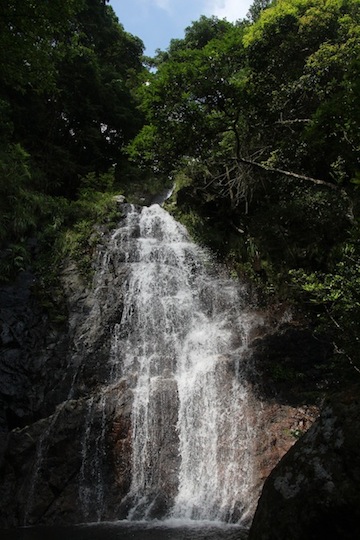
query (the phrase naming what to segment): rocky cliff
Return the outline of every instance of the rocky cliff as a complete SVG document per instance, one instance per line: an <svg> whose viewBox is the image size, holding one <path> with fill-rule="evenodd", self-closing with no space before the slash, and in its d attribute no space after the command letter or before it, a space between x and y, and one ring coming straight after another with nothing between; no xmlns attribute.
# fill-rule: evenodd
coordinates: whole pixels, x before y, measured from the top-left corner
<svg viewBox="0 0 360 540"><path fill-rule="evenodd" d="M38 294L39 282L30 272L23 272L13 285L2 287L0 291L1 354L0 359L0 446L1 450L0 487L0 523L7 527L38 523L69 523L97 519L98 512L104 508L103 517L111 519L119 515L118 507L128 488L131 471L129 450L131 395L125 386L110 388L105 397L100 390L108 375L108 362L110 355L110 333L122 312L120 285L124 278L121 268L107 276L109 282L106 295L99 295L97 282L87 288L72 261L68 261L59 269L61 282L68 315L66 324L58 325L52 321ZM90 483L98 484L96 477L99 472L99 456L110 443L107 461L101 472L106 492L100 486L94 495ZM107 240L104 235L103 244L99 244L94 266L102 259ZM93 454L87 453L86 446L94 450ZM107 424L103 418L106 409Z"/></svg>
<svg viewBox="0 0 360 540"><path fill-rule="evenodd" d="M112 236L104 233L94 261L97 270L92 286L85 286L74 264L67 261L59 271L68 314L67 324L59 327L50 320L34 293L35 277L30 273L22 274L16 284L1 289L1 378L0 397L2 406L1 417L0 524L6 527L28 524L68 523L125 518L130 502L127 498L131 480L131 442L132 438L131 409L134 396L125 379L110 385L112 365L111 335L123 316L122 285L127 276L126 253L121 250L109 256L107 249ZM253 316L259 319L249 337L248 360L254 367L248 371L248 383L252 388L248 417L252 423L255 439L253 460L254 496L256 501L266 477L301 434L310 427L319 412L311 392L319 385L318 375L311 375L304 386L304 375L315 358L319 364L327 359L328 349L317 342L306 329L299 327L280 310L276 314L258 313L254 310ZM157 500L159 515L168 507L171 488L165 485ZM164 456L162 468L172 469L176 465L174 456Z"/></svg>

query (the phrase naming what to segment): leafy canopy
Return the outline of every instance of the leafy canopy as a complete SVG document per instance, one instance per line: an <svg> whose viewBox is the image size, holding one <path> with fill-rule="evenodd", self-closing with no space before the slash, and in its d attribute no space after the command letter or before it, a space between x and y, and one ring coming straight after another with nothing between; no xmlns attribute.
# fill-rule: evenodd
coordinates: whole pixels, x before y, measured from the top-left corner
<svg viewBox="0 0 360 540"><path fill-rule="evenodd" d="M357 282L358 254L360 117L360 5L358 0L282 0L263 2L259 0L253 3L247 20L235 24L204 17L187 29L183 40L174 40L167 51L160 51L154 61L155 69L138 93L147 123L127 148L131 157L155 175L174 178L178 183L175 213L196 231L197 235L231 262L240 273L249 275L266 290L307 303L310 295L314 313L323 314L330 301L334 303L325 316L328 328L334 329L340 350L345 342L354 344L358 338L351 321L358 308L351 284ZM350 252L355 262L352 271L347 273ZM340 327L344 337L340 339Z"/></svg>

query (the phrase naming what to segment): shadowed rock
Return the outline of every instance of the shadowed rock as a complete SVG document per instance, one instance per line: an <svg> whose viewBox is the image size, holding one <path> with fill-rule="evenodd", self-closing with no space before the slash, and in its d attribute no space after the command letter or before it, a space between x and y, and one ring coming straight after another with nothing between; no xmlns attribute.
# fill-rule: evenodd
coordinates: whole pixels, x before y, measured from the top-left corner
<svg viewBox="0 0 360 540"><path fill-rule="evenodd" d="M249 540L317 540L321 538L354 540L360 537L360 410L359 385L346 392L332 397L324 408L319 418L309 430L291 449L274 469L265 483L250 533Z"/></svg>

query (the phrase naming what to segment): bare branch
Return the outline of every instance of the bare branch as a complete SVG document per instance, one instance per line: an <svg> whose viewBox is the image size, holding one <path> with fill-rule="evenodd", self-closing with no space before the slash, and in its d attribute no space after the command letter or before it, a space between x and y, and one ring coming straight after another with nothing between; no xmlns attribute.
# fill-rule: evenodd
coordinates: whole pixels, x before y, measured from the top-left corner
<svg viewBox="0 0 360 540"><path fill-rule="evenodd" d="M250 160L243 158L239 157L237 158L240 162L259 168L268 172L272 172L280 174L286 176L294 178L311 182L318 185L322 185L336 191L339 191L339 187L334 184L332 184L323 180L300 174L276 168L273 168L261 163Z"/></svg>
<svg viewBox="0 0 360 540"><path fill-rule="evenodd" d="M348 360L353 369L359 373L360 373L360 369L356 366L351 357L343 350L338 348L337 344L334 342L333 341L333 346L336 353L339 354L344 355Z"/></svg>
<svg viewBox="0 0 360 540"><path fill-rule="evenodd" d="M285 125L300 124L309 123L312 121L309 119L295 119L289 120L291 119L285 120L284 121L281 117L280 120L279 120L275 122L276 124Z"/></svg>

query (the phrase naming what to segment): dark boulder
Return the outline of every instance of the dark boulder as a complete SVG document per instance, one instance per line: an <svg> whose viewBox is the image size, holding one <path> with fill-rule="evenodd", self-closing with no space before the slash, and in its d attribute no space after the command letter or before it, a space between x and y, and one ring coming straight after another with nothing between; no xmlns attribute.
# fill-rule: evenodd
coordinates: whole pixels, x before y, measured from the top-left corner
<svg viewBox="0 0 360 540"><path fill-rule="evenodd" d="M359 384L351 389L328 400L319 418L309 430L290 450L278 464L265 482L250 532L249 540L297 540L342 539L354 540L360 537L360 401Z"/></svg>

